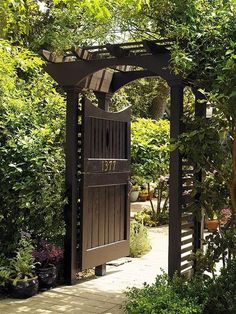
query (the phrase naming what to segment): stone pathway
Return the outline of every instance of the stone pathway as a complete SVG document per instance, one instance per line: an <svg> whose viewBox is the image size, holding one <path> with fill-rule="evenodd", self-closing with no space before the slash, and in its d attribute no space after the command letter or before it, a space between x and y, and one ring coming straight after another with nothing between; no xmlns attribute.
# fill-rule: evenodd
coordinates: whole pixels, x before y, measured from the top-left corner
<svg viewBox="0 0 236 314"><path fill-rule="evenodd" d="M93 313L120 314L124 312L120 309L120 304L126 299L123 293L126 288L134 286L141 287L144 282L151 283L155 281L156 275L161 273L161 268L167 273L168 257L168 226L151 229L149 234L152 242L152 250L141 258L125 258L115 261L114 265L107 266L107 275L103 277L98 277L82 281L73 286L61 286L46 292L41 293L29 299L25 300L8 299L0 300L0 314L11 313L11 314L20 313L28 313L32 314L37 313L69 313L73 314L78 313L84 314Z"/></svg>

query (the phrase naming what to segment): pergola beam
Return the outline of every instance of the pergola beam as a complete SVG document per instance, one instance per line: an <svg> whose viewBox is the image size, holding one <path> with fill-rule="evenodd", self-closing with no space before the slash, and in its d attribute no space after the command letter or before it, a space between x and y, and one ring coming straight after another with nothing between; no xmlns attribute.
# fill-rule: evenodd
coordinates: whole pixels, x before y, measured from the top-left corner
<svg viewBox="0 0 236 314"><path fill-rule="evenodd" d="M146 40L144 40L143 43L144 46L147 50L148 51L153 54L166 53L168 53L169 52L167 48L166 47L162 45L158 45L154 42Z"/></svg>
<svg viewBox="0 0 236 314"><path fill-rule="evenodd" d="M113 56L118 58L122 57L129 56L131 55L131 51L128 49L124 49L119 46L120 45L115 45L107 44L106 47L107 51Z"/></svg>

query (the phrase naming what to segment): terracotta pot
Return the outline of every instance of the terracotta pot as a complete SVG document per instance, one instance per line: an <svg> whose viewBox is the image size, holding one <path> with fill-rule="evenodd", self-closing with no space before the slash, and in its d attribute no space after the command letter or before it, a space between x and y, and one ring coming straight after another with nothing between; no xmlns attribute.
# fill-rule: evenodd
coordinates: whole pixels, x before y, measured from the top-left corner
<svg viewBox="0 0 236 314"><path fill-rule="evenodd" d="M17 284L13 284L14 280L10 280L9 283L9 289L12 297L22 299L28 298L33 296L37 294L38 290L39 283L38 282L38 278L36 277L25 280L19 280L15 283Z"/></svg>
<svg viewBox="0 0 236 314"><path fill-rule="evenodd" d="M36 269L36 273L38 277L39 283L39 289L42 290L40 291L49 289L55 285L57 276L57 270L55 266L53 265L51 265L46 268L38 268Z"/></svg>
<svg viewBox="0 0 236 314"><path fill-rule="evenodd" d="M219 221L216 219L212 219L214 220L207 220L206 224L207 226L208 231L216 231L219 225Z"/></svg>
<svg viewBox="0 0 236 314"><path fill-rule="evenodd" d="M140 193L139 196L139 200L144 202L145 201L147 200L148 194L144 194Z"/></svg>

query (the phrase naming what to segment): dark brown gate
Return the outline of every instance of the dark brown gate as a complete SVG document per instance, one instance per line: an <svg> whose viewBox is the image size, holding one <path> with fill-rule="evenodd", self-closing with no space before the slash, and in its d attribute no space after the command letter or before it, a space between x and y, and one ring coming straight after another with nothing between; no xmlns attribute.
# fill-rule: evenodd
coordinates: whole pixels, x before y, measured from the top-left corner
<svg viewBox="0 0 236 314"><path fill-rule="evenodd" d="M100 265L112 260L129 255L129 221L130 213L128 195L129 189L130 169L130 107L121 112L115 113L106 112L94 106L86 99L82 109L82 157L80 205L81 207L80 213L81 227L79 262L81 270Z"/></svg>

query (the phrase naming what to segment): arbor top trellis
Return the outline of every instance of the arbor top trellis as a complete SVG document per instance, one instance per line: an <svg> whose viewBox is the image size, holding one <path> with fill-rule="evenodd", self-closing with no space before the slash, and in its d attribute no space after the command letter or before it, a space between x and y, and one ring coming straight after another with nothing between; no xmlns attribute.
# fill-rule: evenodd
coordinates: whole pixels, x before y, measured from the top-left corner
<svg viewBox="0 0 236 314"><path fill-rule="evenodd" d="M93 60L113 58L121 57L134 56L150 55L150 54L154 55L162 53L168 53L172 41L167 39L163 40L145 40L137 42L131 42L116 44L109 44L93 46L87 46L74 48L65 51L63 55L58 55L54 53L43 50L43 54L47 61L54 63L71 62L81 60Z"/></svg>
<svg viewBox="0 0 236 314"><path fill-rule="evenodd" d="M82 90L91 90L106 93L115 93L119 88L133 80L144 77L155 76L161 76L168 82L172 80L176 80L177 76L172 75L168 68L170 59L170 47L173 40L144 40L137 42L131 42L119 44L110 44L72 48L59 55L55 53L44 50L43 55L48 62L46 66L46 70L59 84L65 88L69 86L75 86Z"/></svg>

